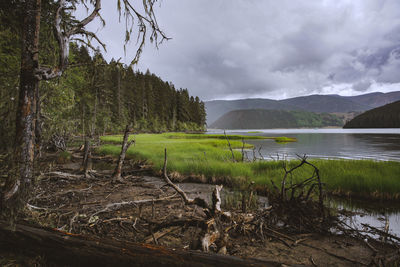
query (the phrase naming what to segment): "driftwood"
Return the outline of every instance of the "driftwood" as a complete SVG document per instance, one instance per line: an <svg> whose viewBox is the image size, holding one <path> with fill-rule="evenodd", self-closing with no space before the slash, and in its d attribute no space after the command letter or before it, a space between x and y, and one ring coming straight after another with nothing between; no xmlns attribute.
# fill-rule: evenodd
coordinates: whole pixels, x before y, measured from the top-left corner
<svg viewBox="0 0 400 267"><path fill-rule="evenodd" d="M46 180L44 179L51 180L51 179L58 180L78 180L82 178L82 176L80 175L58 171L51 171L53 172L48 172L41 175L39 177L40 180Z"/></svg>
<svg viewBox="0 0 400 267"><path fill-rule="evenodd" d="M172 183L167 174L167 151L165 148L165 154L163 170L163 177L166 183L174 189L181 196L184 201L185 205L196 205L202 208L205 213L207 217L200 225L202 232L199 239L201 245L201 249L206 252L208 252L211 245L217 243L217 241L221 241L225 236L220 234L223 232L219 229L218 230L217 221L219 221L219 216L221 215L226 218L230 218L231 214L228 212L221 212L221 202L220 192L223 187L222 185L218 186L217 184L213 191L212 196L212 203L211 207L207 204L205 200L201 198L190 199L183 190L173 183ZM219 248L219 250L226 251L226 248L224 242L219 242L223 244Z"/></svg>
<svg viewBox="0 0 400 267"><path fill-rule="evenodd" d="M134 142L133 140L128 142L129 136L129 129L130 129L129 125L127 125L124 134L123 141L120 155L119 156L118 162L113 174L112 177L114 181L122 181L121 175L123 163L125 159L126 153L131 144Z"/></svg>
<svg viewBox="0 0 400 267"><path fill-rule="evenodd" d="M196 205L204 209L210 214L211 209L209 207L207 203L201 198L190 199L183 190L173 183L172 183L167 174L167 150L165 147L165 154L163 170L163 177L165 182L171 187L181 196L183 200L186 205Z"/></svg>
<svg viewBox="0 0 400 267"><path fill-rule="evenodd" d="M274 188L278 191L280 200L281 202L295 201L299 203L303 201L307 201L311 198L313 193L317 193L318 197L319 208L322 215L324 212L324 207L323 203L324 197L323 184L320 178L319 170L316 166L311 163L307 161L306 155L302 156L297 155L301 161L299 164L287 170L286 161L283 162L283 168L285 172L284 176L281 182L280 188L277 187L271 179L271 182ZM300 182L295 183L291 180L288 186L287 181L289 177L292 177L293 172L297 169L303 166L303 165L307 165L313 167L313 172L311 177L307 178Z"/></svg>
<svg viewBox="0 0 400 267"><path fill-rule="evenodd" d="M169 201L173 201L176 195L175 193L174 195L158 199L147 199L132 201L126 201L117 203L113 203L107 204L105 208L96 212L89 217L92 218L97 215L102 213L114 211L118 210L124 207L130 206L134 206L142 204L152 203L153 204L156 202Z"/></svg>
<svg viewBox="0 0 400 267"><path fill-rule="evenodd" d="M40 255L45 262L49 265L66 266L64 265L75 266L281 266L281 264L271 261L265 261L257 259L243 259L238 257L204 253L195 251L189 251L174 249L168 249L163 247L146 244L141 244L104 239L99 239L81 235L62 232L50 229L40 228L19 224L16 225L15 231L11 230L6 223L0 221L0 250L17 253L18 255L35 256Z"/></svg>

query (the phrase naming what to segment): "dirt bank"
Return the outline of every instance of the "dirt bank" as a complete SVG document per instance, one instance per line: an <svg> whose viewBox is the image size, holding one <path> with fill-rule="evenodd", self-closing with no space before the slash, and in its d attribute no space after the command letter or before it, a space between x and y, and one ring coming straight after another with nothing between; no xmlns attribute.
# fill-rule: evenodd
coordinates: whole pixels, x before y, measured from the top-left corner
<svg viewBox="0 0 400 267"><path fill-rule="evenodd" d="M205 218L204 210L194 205L185 205L177 193L160 178L148 175L148 166L127 162L123 170L124 181L116 183L110 179L113 163L112 158L100 158L95 166L100 168L91 172L89 178L84 178L79 169L81 160L76 156L66 162L60 162L56 156L49 154L41 164L42 168L34 191L25 212L24 220L70 233L103 237L134 242L154 244L181 249L199 249L197 237L202 230L198 223ZM344 235L322 234L318 231L303 233L293 233L282 231L275 231L272 225L270 231L265 230L260 232L249 224L234 222L233 226L226 231L226 253L234 256L258 258L280 262L287 265L300 264L311 266L351 266L368 265L377 261L376 256L397 253L395 246L370 240L367 242ZM239 208L242 199L237 197L236 193L224 188L222 192L222 210L229 210L241 218L256 218L268 205L266 198L255 198L254 203L244 214ZM180 187L191 198L200 197L210 203L215 185L188 183L181 183ZM23 257L3 251L0 263L4 265L27 261ZM209 253L216 253L216 246L211 245ZM33 263L44 259L29 258Z"/></svg>

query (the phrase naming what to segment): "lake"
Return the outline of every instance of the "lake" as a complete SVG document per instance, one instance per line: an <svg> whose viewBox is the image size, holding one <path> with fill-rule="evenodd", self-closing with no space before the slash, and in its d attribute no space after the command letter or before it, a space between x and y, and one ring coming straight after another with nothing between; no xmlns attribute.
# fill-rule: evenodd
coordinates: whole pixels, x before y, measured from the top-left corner
<svg viewBox="0 0 400 267"><path fill-rule="evenodd" d="M254 130L226 130L227 134L235 134L265 136L280 136L295 137L299 141L283 144L279 144L272 140L248 140L245 142L255 145L257 150L261 147L260 151L265 159L284 157L289 159L295 158L297 154L301 155L305 154L311 158L317 158L332 159L336 158L349 159L370 159L386 161L400 161L400 128L390 129L349 129L333 128L331 129L276 129ZM215 129L210 129L206 133L223 133L223 130ZM253 153L248 153L250 158Z"/></svg>
<svg viewBox="0 0 400 267"><path fill-rule="evenodd" d="M235 134L265 136L280 136L295 137L299 141L283 144L276 143L274 140L247 140L246 142L255 145L257 150L261 147L260 152L266 160L270 159L285 158L289 159L296 158L296 154L302 155L305 154L311 158L316 158L333 159L337 158L348 159L369 159L385 161L400 161L400 129L347 129L333 128L331 129L277 129L255 130L227 130L226 134ZM348 223L357 228L362 229L362 223L366 223L372 226L382 228L385 224L386 218L389 222L390 228L390 233L394 234L400 237L400 208L397 202L368 202L353 203L348 199L336 199L332 202L341 207L357 212L362 212L352 217ZM206 133L223 133L223 130L211 129ZM252 151L247 155L252 158Z"/></svg>

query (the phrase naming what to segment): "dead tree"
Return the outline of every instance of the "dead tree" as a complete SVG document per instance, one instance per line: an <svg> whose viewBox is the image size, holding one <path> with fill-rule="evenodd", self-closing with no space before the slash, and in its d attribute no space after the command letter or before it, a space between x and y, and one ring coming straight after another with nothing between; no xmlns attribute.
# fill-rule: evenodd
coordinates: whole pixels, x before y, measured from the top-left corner
<svg viewBox="0 0 400 267"><path fill-rule="evenodd" d="M298 156L301 162L290 168L287 167L286 162L283 162L283 168L285 173L279 184L275 184L273 180L270 180L275 191L270 193L269 199L273 207L273 212L279 220L284 220L286 225L290 225L293 229L310 231L324 231L329 228L329 209L324 208L324 197L323 184L320 177L318 168L307 160L307 156ZM312 170L311 174L307 177L299 179L295 179L294 176L296 170L305 166L310 166Z"/></svg>
<svg viewBox="0 0 400 267"><path fill-rule="evenodd" d="M90 145L90 141L86 136L85 140L84 149L84 154L81 168L84 174L84 177L87 178L91 169L92 166Z"/></svg>
<svg viewBox="0 0 400 267"><path fill-rule="evenodd" d="M61 76L68 66L69 46L71 41L81 42L92 49L91 40L95 40L105 48L104 44L98 38L95 33L89 31L85 28L94 18L99 16L101 8L101 0L84 1L84 5L93 7L92 11L87 17L80 21L75 18L72 13L79 1L71 1L61 0L57 1L57 7L53 14L49 13L54 19L53 27L55 38L58 44L58 62L56 66L47 67L39 65L39 39L42 5L41 0L28 0L24 1L11 1L9 5L16 9L23 20L21 24L21 66L18 107L16 117L16 133L14 145L13 164L10 168L9 175L0 197L0 208L2 214L11 219L24 205L29 195L34 176L34 161L35 133L37 116L38 90L40 81L53 79ZM154 41L157 47L163 40L168 39L158 26L153 7L157 1L147 0L143 1L142 8L133 7L131 0L118 1L119 10L125 17L127 30L126 43L130 40L130 36L133 32L133 28L138 27L137 35L138 47L132 64L137 62L141 54L146 40Z"/></svg>
<svg viewBox="0 0 400 267"><path fill-rule="evenodd" d="M235 162L236 162L233 150L230 143L229 139L226 134L225 129L224 131L224 135L228 143L229 148L232 156L232 161Z"/></svg>
<svg viewBox="0 0 400 267"><path fill-rule="evenodd" d="M129 133L130 127L131 126L127 125L124 134L123 141L120 155L118 160L117 165L112 175L113 181L122 181L121 175L123 163L128 149L134 141L135 140L128 141L129 137Z"/></svg>
<svg viewBox="0 0 400 267"><path fill-rule="evenodd" d="M312 194L317 188L318 197L318 201L320 205L321 209L323 209L323 185L319 173L319 169L314 165L308 161L306 156L298 156L301 160L299 164L287 170L286 162L283 162L283 168L285 172L284 176L281 182L280 189L278 189L272 181L274 187L279 190L280 199L284 202L292 200L296 198L300 201L308 201L312 195ZM313 167L313 172L311 176L297 183L294 183L291 177L296 169L300 168L304 165L307 165ZM291 178L288 186L287 184L289 176Z"/></svg>
<svg viewBox="0 0 400 267"><path fill-rule="evenodd" d="M167 150L165 147L165 153L163 171L163 177L165 182L171 187L181 196L183 200L186 205L196 205L204 209L207 215L210 216L212 215L211 209L205 200L201 198L190 199L182 189L181 189L170 180L167 174Z"/></svg>
<svg viewBox="0 0 400 267"><path fill-rule="evenodd" d="M244 138L242 138L242 142L241 155L241 161L244 162L244 146L245 148Z"/></svg>
<svg viewBox="0 0 400 267"><path fill-rule="evenodd" d="M194 199L190 199L182 189L181 189L170 180L167 174L167 151L165 148L165 154L163 170L163 178L168 185L172 187L182 198L186 205L196 205L202 208L206 216L205 220L201 224L202 231L199 240L201 245L201 249L207 252L210 246L220 240L225 238L225 235L221 229L218 229L217 223L220 216L226 218L230 218L231 214L228 212L222 212L221 207L222 199L221 201L220 192L224 186L218 184L213 191L212 196L212 203L211 208L204 199L198 197ZM225 242L219 242L223 245L218 250L226 250Z"/></svg>

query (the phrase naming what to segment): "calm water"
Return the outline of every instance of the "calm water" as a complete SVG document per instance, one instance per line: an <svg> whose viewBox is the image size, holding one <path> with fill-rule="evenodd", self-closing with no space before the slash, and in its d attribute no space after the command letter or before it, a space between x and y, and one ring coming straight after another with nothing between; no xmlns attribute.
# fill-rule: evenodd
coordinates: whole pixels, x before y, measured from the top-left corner
<svg viewBox="0 0 400 267"><path fill-rule="evenodd" d="M368 159L387 161L400 161L400 129L272 129L266 130L227 130L227 134L257 135L260 136L284 136L297 138L298 142L283 144L279 144L272 140L248 140L247 142L255 145L257 149L261 146L261 153L265 159L274 159L285 157L289 159L296 158L296 154L302 155L305 154L309 157L320 158ZM354 216L348 223L357 228L362 228L362 222L381 229L385 224L385 220L388 219L390 227L390 233L400 236L400 207L399 203L372 203L368 202L352 203L345 199L332 202L341 207L361 213ZM223 133L223 130L209 130L208 133ZM257 133L248 133L252 131L257 131ZM247 156L252 157L252 152Z"/></svg>
<svg viewBox="0 0 400 267"><path fill-rule="evenodd" d="M400 237L400 203L393 201L364 201L335 198L330 200L332 205L341 208L353 211L357 213L356 215L348 219L346 222L354 228L363 229L362 224L366 224L383 230L387 219L389 223L389 233Z"/></svg>
<svg viewBox="0 0 400 267"><path fill-rule="evenodd" d="M271 140L248 140L247 142L255 145L257 149L262 146L261 153L266 158L276 158L278 154L281 157L294 158L297 154L301 155L305 154L309 157L320 158L366 159L400 161L400 129L395 129L295 129L251 130L228 130L227 133L234 134L268 136L280 136L295 137L298 141L285 144L279 144ZM209 130L208 133L223 133L223 130ZM248 133L252 131L257 131L257 133Z"/></svg>

